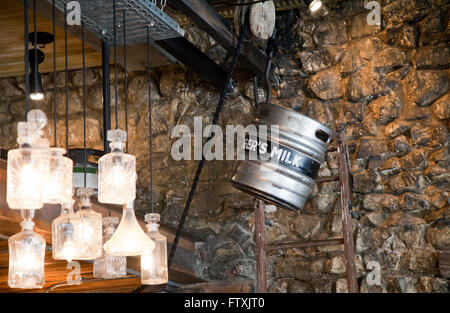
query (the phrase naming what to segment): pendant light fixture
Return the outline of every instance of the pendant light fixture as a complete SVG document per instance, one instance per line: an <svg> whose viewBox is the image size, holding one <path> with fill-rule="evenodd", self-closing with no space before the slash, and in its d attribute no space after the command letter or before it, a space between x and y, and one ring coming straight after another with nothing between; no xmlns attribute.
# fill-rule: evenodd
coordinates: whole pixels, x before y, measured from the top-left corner
<svg viewBox="0 0 450 313"><path fill-rule="evenodd" d="M145 220L147 223L147 234L155 243L155 248L148 253L141 256L141 283L147 285L158 285L168 283L167 249L167 238L158 232L160 216L158 213L150 213L145 216Z"/></svg>
<svg viewBox="0 0 450 313"><path fill-rule="evenodd" d="M7 200L8 206L12 209L20 209L31 210L40 209L44 203L42 179L48 178L48 145L48 140L41 138L42 128L48 123L45 114L39 110L33 110L28 112L27 116L28 122L18 122L18 136L17 140L20 148L8 151L7 180Z"/></svg>
<svg viewBox="0 0 450 313"><path fill-rule="evenodd" d="M77 250L79 252L76 258L78 260L93 260L101 256L102 252L102 215L92 210L91 205L90 198L93 194L93 189L89 188L79 188L77 191L77 197L79 197L79 209L76 215L80 220L80 226L77 241Z"/></svg>
<svg viewBox="0 0 450 313"><path fill-rule="evenodd" d="M126 256L113 256L103 252L102 256L94 261L94 265L93 276L96 278L110 279L115 278L126 276ZM104 242L108 241L113 235L119 222L118 217L104 217L103 220L104 237Z"/></svg>
<svg viewBox="0 0 450 313"><path fill-rule="evenodd" d="M124 144L127 139L126 131L118 130L108 130L107 137L108 141L110 141L111 153L102 156L99 160L99 171L98 194L99 203L122 204L134 201L136 196L136 181L137 177L135 168L136 166L136 158L132 155L124 153Z"/></svg>
<svg viewBox="0 0 450 313"><path fill-rule="evenodd" d="M155 244L145 233L138 222L135 215L133 202L129 202L123 206L123 213L120 224L112 237L105 243L104 248L106 254L120 256L139 256L147 253L155 248Z"/></svg>
<svg viewBox="0 0 450 313"><path fill-rule="evenodd" d="M141 282L145 285L156 285L168 283L167 245L167 241L166 237L160 234L158 230L159 225L160 215L154 212L153 185L153 168L152 159L153 155L152 146L152 117L151 94L151 90L150 86L151 82L150 53L150 43L149 28L147 28L147 39L148 83L148 88L149 130L149 140L150 176L151 209L152 213L145 215L145 220L147 223L147 236L155 242L155 249L149 251L145 254L141 255Z"/></svg>
<svg viewBox="0 0 450 313"><path fill-rule="evenodd" d="M44 239L38 234L33 231L34 223L32 219L34 216L34 210L22 210L22 215L23 221L21 222L22 230L21 232L9 238L8 242L9 248L9 261L8 286L12 288L31 289L44 287L45 281L44 271L45 251L46 244Z"/></svg>
<svg viewBox="0 0 450 313"><path fill-rule="evenodd" d="M73 205L75 201L73 199L62 204L61 215L52 221L52 253L53 259L60 260L66 260L70 262L78 256L78 248L77 244L80 230L81 219L73 212Z"/></svg>

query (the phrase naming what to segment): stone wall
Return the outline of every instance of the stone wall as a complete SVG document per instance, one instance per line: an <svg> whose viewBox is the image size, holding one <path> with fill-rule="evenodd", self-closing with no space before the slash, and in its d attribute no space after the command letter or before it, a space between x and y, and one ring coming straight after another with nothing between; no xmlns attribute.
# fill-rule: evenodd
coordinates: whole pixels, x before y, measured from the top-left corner
<svg viewBox="0 0 450 313"><path fill-rule="evenodd" d="M313 17L307 12L296 12L292 29L293 41L290 49L282 49L277 59L282 82L274 103L291 108L331 127L336 119L345 120L353 177L352 205L362 218L358 221L356 244L358 278L361 292L448 292L448 282L439 275L437 260L440 251L450 249L450 163L449 148L450 106L448 86L450 56L448 16L450 5L445 1L407 0L381 1L383 21L381 26L370 26L365 22L368 12L360 0L329 3L328 13ZM232 188L229 182L235 163L231 161L211 161L205 165L186 225L186 231L201 241L197 248L197 272L204 279L255 278L254 214L252 198ZM152 90L153 108L155 202L165 224L177 226L197 165L197 161L174 161L170 155L171 143L170 132L175 125L184 124L193 128L193 116L203 116L203 125L209 124L219 97L218 91L184 67L175 65L156 69L153 74ZM334 246L276 251L268 255L269 291L274 292L341 292L346 290L343 246ZM270 225L266 227L267 243L272 244L313 239L342 237L339 201L339 182L325 182L317 185L303 211L298 213L284 210L271 205L266 206L266 217ZM151 197L148 187L149 180L147 83L146 72L129 74L129 123L130 153L136 155L139 179L137 210L148 210ZM0 79L0 146L9 149L15 147L16 125L24 116L23 77ZM254 108L251 80L247 73L240 72L235 75L236 86L234 94L226 100L219 124L248 124L252 119ZM87 73L88 89L88 148L102 149L101 102L101 69L89 69ZM69 143L71 147L82 147L82 102L81 71L70 71ZM189 32L199 47L213 57L224 61L223 51L216 43L194 29ZM58 144L64 147L64 73L58 73ZM53 75L43 75L46 98L39 106L47 112L50 121L49 138L52 134ZM319 176L337 175L337 153L333 143ZM369 261L377 261L381 267L381 285L368 285ZM123 74L119 75L119 126L124 128Z"/></svg>

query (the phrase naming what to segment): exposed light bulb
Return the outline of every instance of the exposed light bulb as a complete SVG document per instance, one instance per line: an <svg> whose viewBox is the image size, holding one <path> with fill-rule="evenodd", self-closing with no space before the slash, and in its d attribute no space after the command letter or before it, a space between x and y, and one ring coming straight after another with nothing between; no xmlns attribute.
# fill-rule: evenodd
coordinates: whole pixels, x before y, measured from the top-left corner
<svg viewBox="0 0 450 313"><path fill-rule="evenodd" d="M64 244L63 243L63 248L61 252L62 256L69 262L71 262L75 256L76 254L76 245L72 238L69 239L68 238Z"/></svg>
<svg viewBox="0 0 450 313"><path fill-rule="evenodd" d="M151 269L152 269L154 263L153 258L151 255L142 255L141 258L141 268L143 271L147 271Z"/></svg>
<svg viewBox="0 0 450 313"><path fill-rule="evenodd" d="M43 99L44 98L44 94L39 92L35 93L30 93L30 99L34 101L38 101Z"/></svg>
<svg viewBox="0 0 450 313"><path fill-rule="evenodd" d="M38 198L39 196L40 191L37 187L39 183L39 174L36 170L30 163L25 163L27 164L23 164L22 168L20 170L20 178L21 182L20 187L23 192L27 194L32 198Z"/></svg>
<svg viewBox="0 0 450 313"><path fill-rule="evenodd" d="M113 186L120 187L122 183L123 184L125 177L124 171L123 170L122 165L120 161L116 161L113 165L111 171L111 175L112 183L115 185Z"/></svg>
<svg viewBox="0 0 450 313"><path fill-rule="evenodd" d="M320 0L314 0L309 6L309 8L311 12L315 12L319 10L322 6L322 1Z"/></svg>

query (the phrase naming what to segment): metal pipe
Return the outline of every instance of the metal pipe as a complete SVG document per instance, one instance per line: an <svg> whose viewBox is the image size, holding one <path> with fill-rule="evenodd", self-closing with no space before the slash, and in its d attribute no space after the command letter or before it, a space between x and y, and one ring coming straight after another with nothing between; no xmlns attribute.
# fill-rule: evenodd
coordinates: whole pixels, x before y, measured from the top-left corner
<svg viewBox="0 0 450 313"><path fill-rule="evenodd" d="M108 40L104 40L106 41L102 41L102 67L103 101L103 127L104 153L106 154L110 152L110 150L107 139L107 132L111 129L110 94L110 78L109 55L109 47Z"/></svg>

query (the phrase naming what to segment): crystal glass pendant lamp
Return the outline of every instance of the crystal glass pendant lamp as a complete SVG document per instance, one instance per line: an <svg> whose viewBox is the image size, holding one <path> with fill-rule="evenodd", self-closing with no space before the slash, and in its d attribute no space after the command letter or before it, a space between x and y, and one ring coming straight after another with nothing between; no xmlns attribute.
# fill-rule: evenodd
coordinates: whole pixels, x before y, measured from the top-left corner
<svg viewBox="0 0 450 313"><path fill-rule="evenodd" d="M123 215L120 224L114 234L104 245L105 252L109 255L124 256L138 256L144 254L148 254L155 247L155 243L147 236L139 224L135 215L133 202L128 202L123 208Z"/></svg>
<svg viewBox="0 0 450 313"><path fill-rule="evenodd" d="M7 200L8 206L12 209L32 210L39 209L43 206L42 187L41 180L47 176L46 172L48 159L46 154L40 149L36 149L33 145L36 144L41 126L34 122L18 122L18 136L17 141L19 144L19 148L8 152L7 179Z"/></svg>
<svg viewBox="0 0 450 313"><path fill-rule="evenodd" d="M142 284L149 285L153 285L166 284L168 281L167 249L167 241L166 237L160 234L158 230L159 226L160 215L156 213L151 213L144 216L147 223L147 236L155 242L155 248L148 253L141 256L141 278Z"/></svg>
<svg viewBox="0 0 450 313"><path fill-rule="evenodd" d="M98 278L108 279L126 276L126 256L112 256L107 254L103 252L102 256L94 261L93 272L93 277ZM104 241L109 240L113 235L119 222L119 217L103 217L104 237Z"/></svg>
<svg viewBox="0 0 450 313"><path fill-rule="evenodd" d="M61 148L49 148L49 165L47 181L43 189L44 193L44 202L54 204L67 203L72 201L72 191L73 169L73 162L70 158L62 156L66 153L66 150Z"/></svg>
<svg viewBox="0 0 450 313"><path fill-rule="evenodd" d="M107 139L111 142L110 145L112 152L103 156L99 159L98 200L102 203L117 204L122 205L135 199L136 193L136 161L135 156L124 153L124 144L127 139L127 133L121 130L109 130L107 134Z"/></svg>
<svg viewBox="0 0 450 313"><path fill-rule="evenodd" d="M66 260L70 262L78 257L79 254L77 245L81 221L79 217L74 213L73 209L74 200L62 204L61 215L52 221L52 253L53 259L60 260Z"/></svg>
<svg viewBox="0 0 450 313"><path fill-rule="evenodd" d="M9 246L9 263L8 286L12 288L32 289L37 288L42 288L45 283L44 269L45 253L46 244L44 239L38 234L33 231L34 224L32 220L34 214L34 210L21 210L23 221L21 222L22 230L21 232L9 238L8 242Z"/></svg>
<svg viewBox="0 0 450 313"><path fill-rule="evenodd" d="M102 215L92 210L91 207L90 198L93 193L93 189L89 188L79 188L77 191L77 195L80 200L79 204L80 208L76 214L76 215L80 220L79 232L77 238L77 248L78 254L76 259L81 260L93 260L101 256L102 252Z"/></svg>

